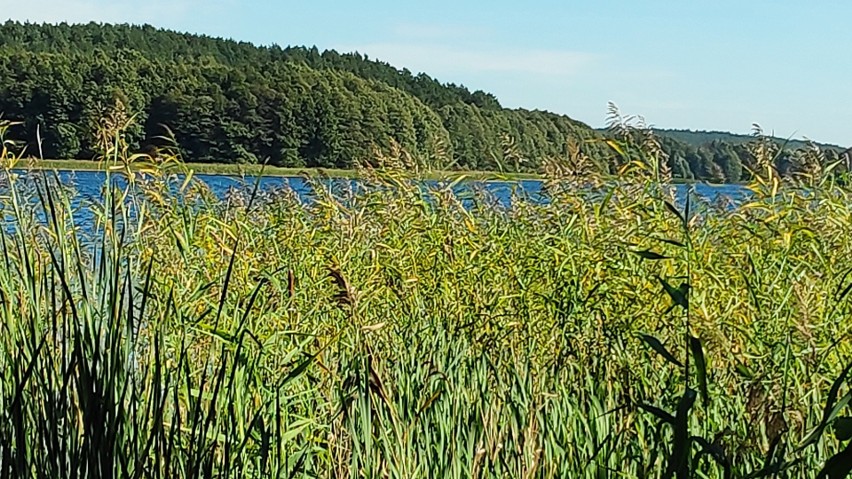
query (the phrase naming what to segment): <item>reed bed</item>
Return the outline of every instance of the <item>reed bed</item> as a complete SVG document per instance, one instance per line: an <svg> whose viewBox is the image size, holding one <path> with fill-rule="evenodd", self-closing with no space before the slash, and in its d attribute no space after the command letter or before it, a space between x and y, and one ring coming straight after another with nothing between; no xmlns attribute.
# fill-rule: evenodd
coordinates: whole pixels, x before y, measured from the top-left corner
<svg viewBox="0 0 852 479"><path fill-rule="evenodd" d="M757 172L749 201L733 206L680 197L644 164L626 166L618 182L584 173L578 155L548 168L547 202L531 202L519 194L505 207L482 190L461 198L449 183L427 188L398 169L364 170L357 190L312 179L314 198L304 202L291 191L259 192L251 188L220 202L199 182L174 176L187 168L178 161L135 157L115 147L105 155L121 187L108 178L102 201L78 206L48 171L16 176L14 155L4 150L7 186L0 201L6 221L0 240L0 379L0 477L348 477L357 478L580 477L846 477L850 426L843 414L851 396L847 385L852 277L852 190L831 174L788 185L768 170ZM91 225L75 225L79 207L95 213Z"/></svg>

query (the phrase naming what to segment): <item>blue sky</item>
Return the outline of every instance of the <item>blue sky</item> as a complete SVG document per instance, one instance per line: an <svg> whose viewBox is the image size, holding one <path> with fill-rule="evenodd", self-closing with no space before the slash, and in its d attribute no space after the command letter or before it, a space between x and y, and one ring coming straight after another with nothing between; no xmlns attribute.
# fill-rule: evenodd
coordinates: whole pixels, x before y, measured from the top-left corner
<svg viewBox="0 0 852 479"><path fill-rule="evenodd" d="M852 143L852 1L725 0L563 1L413 1L363 0L359 2L306 1L170 0L129 1L125 0L0 0L0 14L17 20L85 22L90 21L141 23L265 44L306 45L360 52L415 71L424 71L439 79L494 93L505 106L545 109L566 114L594 126L603 126L608 100L617 103L626 114L642 114L650 123L662 127L749 132L753 122L780 136L794 136L845 145Z"/></svg>

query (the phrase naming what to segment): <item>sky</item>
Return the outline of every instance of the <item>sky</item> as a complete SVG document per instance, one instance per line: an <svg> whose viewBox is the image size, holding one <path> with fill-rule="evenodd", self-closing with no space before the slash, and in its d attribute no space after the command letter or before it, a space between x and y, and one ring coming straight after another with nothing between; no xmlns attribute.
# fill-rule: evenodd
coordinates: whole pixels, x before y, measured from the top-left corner
<svg viewBox="0 0 852 479"><path fill-rule="evenodd" d="M242 0L0 0L0 17L37 22L97 22L145 24L262 44L305 45L344 52L356 51L417 73L422 71L442 81L494 93L504 106L548 110L570 116L597 128L604 125L609 101L616 103L624 114L640 115L656 127L749 133L754 123L779 136L811 139L846 146L852 146L852 1L674 0L451 1L363 0L358 2Z"/></svg>

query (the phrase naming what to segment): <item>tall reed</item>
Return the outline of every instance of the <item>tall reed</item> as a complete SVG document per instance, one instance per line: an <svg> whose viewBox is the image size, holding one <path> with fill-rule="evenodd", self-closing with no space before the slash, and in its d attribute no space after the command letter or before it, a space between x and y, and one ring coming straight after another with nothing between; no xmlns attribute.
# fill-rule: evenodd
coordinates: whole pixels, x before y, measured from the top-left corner
<svg viewBox="0 0 852 479"><path fill-rule="evenodd" d="M815 170L812 189L757 175L749 200L733 208L692 197L688 208L666 183L661 161L627 161L618 181L593 175L579 147L548 165L547 202L529 201L519 191L505 207L481 189L458 193L458 183L427 186L393 166L362 171L359 186L309 178L314 198L305 202L291 190L259 191L252 184L221 202L174 156L166 160L130 155L118 140L105 157L112 167L101 199L80 206L51 173L21 173L19 160L4 149L5 180L0 296L3 331L0 341L0 473L5 477L665 477L813 477L828 464L827 477L840 477L847 425L849 340L850 189ZM77 225L80 207L95 213L91 225Z"/></svg>

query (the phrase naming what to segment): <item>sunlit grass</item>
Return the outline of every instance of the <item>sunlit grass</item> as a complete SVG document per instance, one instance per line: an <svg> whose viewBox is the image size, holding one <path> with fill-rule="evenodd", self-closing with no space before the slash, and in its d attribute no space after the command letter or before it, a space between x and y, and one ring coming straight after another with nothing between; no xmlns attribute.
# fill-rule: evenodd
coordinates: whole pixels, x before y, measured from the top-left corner
<svg viewBox="0 0 852 479"><path fill-rule="evenodd" d="M329 190L326 182L312 180L315 198L305 203L292 191L252 192L219 201L199 182L174 180L186 168L175 157L164 163L126 156L119 145L105 155L129 183L126 189L107 188L89 230L76 226L69 196L55 186L48 171L14 179L0 200L8 219L2 235L0 374L0 475L7 477L590 477L662 477L679 445L676 433L659 426L661 411L676 411L684 393L686 371L648 347L651 336L680 363L688 361L686 337L697 338L707 360L708 400L697 400L686 423L690 435L709 438L741 478L789 460L787 477L811 478L840 446L828 433L803 452L794 449L821 420L831 386L849 360L848 286L852 283L851 190L825 174L794 185L758 171L749 202L732 208L690 199L690 212L643 162L626 163L619 182L591 174L578 150L547 168L548 203L515 198L507 208L483 191L460 199L448 183L428 189L399 169L358 171L364 188ZM724 468L709 460L693 465L689 477L722 477ZM689 283L688 307L672 306L678 295L664 292L663 284ZM4 151L7 167L21 166Z"/></svg>
<svg viewBox="0 0 852 479"><path fill-rule="evenodd" d="M263 172L263 176L296 177L315 177L348 178L356 179L360 177L360 171L353 169L301 168L290 168L267 166L256 164L231 164L191 163L186 165L186 169L198 174L207 174L237 176L255 176ZM533 173L507 173L483 171L427 171L417 178L429 180L452 180L461 177L472 180L513 181L530 179L534 180L541 179L541 176ZM28 170L89 171L104 171L110 167L108 163L92 160L72 160L66 159L54 160L27 158L20 161L19 166Z"/></svg>

